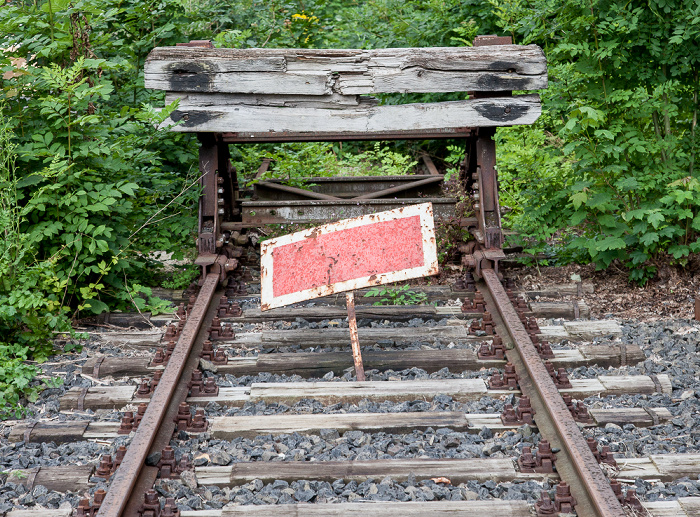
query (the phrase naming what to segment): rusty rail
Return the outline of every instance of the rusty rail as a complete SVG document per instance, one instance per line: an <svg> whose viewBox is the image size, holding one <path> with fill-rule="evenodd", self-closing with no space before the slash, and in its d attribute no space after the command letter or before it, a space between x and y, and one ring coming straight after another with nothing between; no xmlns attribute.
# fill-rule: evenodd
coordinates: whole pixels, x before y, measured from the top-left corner
<svg viewBox="0 0 700 517"><path fill-rule="evenodd" d="M579 517L619 517L626 514L601 470L586 441L553 382L497 276L493 269L482 269L481 273L488 289L484 294L487 304L498 309L498 313L493 315L502 338L506 337L505 330L511 338L514 348L507 351L508 360L513 363L520 378L520 386L523 394L529 396L537 415L536 420L539 431L553 446L558 448L556 467L561 479L568 483L577 502L575 509Z"/></svg>
<svg viewBox="0 0 700 517"><path fill-rule="evenodd" d="M123 460L115 474L105 498L96 517L119 517L123 515L129 502L129 512L136 516L134 507L142 501L142 494L132 494L136 486L151 488L155 479L154 473L151 479L139 480L147 457L159 432L168 442L175 426L165 417L179 402L174 396L178 387L182 388L180 381L188 363L192 363L191 352L203 323L207 316L213 317L211 303L218 284L219 276L215 274L208 274L183 329L174 351L152 396L142 420L134 435Z"/></svg>

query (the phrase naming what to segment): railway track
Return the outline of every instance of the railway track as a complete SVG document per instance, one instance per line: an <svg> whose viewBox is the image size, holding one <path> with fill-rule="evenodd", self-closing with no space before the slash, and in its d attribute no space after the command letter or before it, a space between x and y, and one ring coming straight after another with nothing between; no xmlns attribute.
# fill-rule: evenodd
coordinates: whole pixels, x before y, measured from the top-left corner
<svg viewBox="0 0 700 517"><path fill-rule="evenodd" d="M80 357L62 356L43 366L47 376L63 376L64 387L46 391L36 403L34 419L5 423L0 444L0 509L10 517L173 517L232 517L236 515L355 515L369 511L378 516L498 514L515 517L577 513L580 517L638 515L681 517L700 515L700 426L697 346L700 328L681 321L650 340L635 334L643 329L609 320L588 322L581 283L527 294L501 284L497 270L504 257L495 160L495 127L533 123L540 111L538 95L510 95L510 90L541 89L547 85L546 60L538 47L509 45L508 38L486 36L464 49L311 50L307 49L214 49L206 41L153 50L146 62L146 84L182 101L171 117L175 130L199 133L202 182L196 264L203 268L199 291L180 306L165 330L96 332ZM475 239L460 248L463 265L481 280L466 276L457 291L443 287L425 289L431 305L404 307L356 307L367 381L356 381L345 314L334 297L261 313L253 271L239 240L244 229L273 222L317 222L432 200L437 215L456 216L456 200L439 197L440 174L425 160L428 175L367 180L325 179L309 190L290 187L273 180L260 182L247 200L229 160L229 143L395 139L464 138L466 151L459 181L473 200L474 218L457 218ZM475 90L469 99L444 103L380 106L359 94L402 92L460 92ZM574 299L550 304L532 301L531 296L564 295Z"/></svg>
<svg viewBox="0 0 700 517"><path fill-rule="evenodd" d="M587 439L620 426L642 429L670 425L675 416L666 408L586 409L592 397L656 396L669 397L673 380L665 375L623 375L624 368L646 359L641 347L621 346L615 324L588 322L587 344L576 345L575 331L563 339L562 325L535 327L531 307L512 301L495 276L485 271L485 283L476 284L480 295L469 292L452 293L469 302L461 307L359 307L360 333L369 381L355 382L345 321L333 313L332 299L278 311L272 320L261 321L254 296L234 296L222 303L215 279L208 279L191 307L166 366L151 364L171 344L166 332L160 344L147 337L125 358L105 343L99 356L81 360L82 382L93 386L68 389L60 396L60 409L43 422L8 425L4 449L12 446L18 455L41 448L55 450L93 446L80 465L14 469L3 486L26 485L28 495L57 492L74 491L71 508L33 510L12 510L7 515L178 515L197 517L240 515L353 515L370 509L379 515L469 515L496 510L506 515L552 514L545 492L561 510L574 503L577 515L645 515L697 515L697 497L642 503L631 492L642 483L673 482L697 475L698 454L670 454L624 459ZM550 362L563 380L569 372L571 387L557 389L530 336L541 345L546 337L552 341ZM138 398L145 372L163 370L153 394ZM575 371L602 364L615 371L579 379ZM186 388L196 366L204 367L199 393ZM506 358L494 347L491 326L500 339ZM610 479L623 479L620 503ZM568 396L582 402L574 420ZM403 310L421 319L391 318ZM512 382L512 368L504 362L515 364L518 382ZM134 431L133 417L141 421Z"/></svg>

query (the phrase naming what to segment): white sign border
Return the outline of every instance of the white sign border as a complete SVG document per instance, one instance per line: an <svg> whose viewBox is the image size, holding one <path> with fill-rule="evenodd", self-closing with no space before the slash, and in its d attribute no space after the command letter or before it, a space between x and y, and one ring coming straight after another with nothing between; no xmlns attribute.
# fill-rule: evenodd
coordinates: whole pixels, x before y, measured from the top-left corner
<svg viewBox="0 0 700 517"><path fill-rule="evenodd" d="M435 235L432 203L422 203L336 222L267 240L261 243L261 311L267 310L341 292L438 274L437 249ZM326 284L314 288L274 297L272 284L273 268L272 252L276 248L320 235L381 222L406 218L420 216L420 221L424 260L423 266L358 278L332 284Z"/></svg>

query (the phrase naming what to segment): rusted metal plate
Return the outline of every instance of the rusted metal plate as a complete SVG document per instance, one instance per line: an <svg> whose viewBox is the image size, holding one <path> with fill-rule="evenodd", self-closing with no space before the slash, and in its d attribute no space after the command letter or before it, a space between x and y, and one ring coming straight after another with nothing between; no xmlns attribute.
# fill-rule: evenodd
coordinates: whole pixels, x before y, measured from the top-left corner
<svg viewBox="0 0 700 517"><path fill-rule="evenodd" d="M349 219L265 241L261 245L261 311L339 292L437 274L438 270L432 203L422 203L380 213Z"/></svg>

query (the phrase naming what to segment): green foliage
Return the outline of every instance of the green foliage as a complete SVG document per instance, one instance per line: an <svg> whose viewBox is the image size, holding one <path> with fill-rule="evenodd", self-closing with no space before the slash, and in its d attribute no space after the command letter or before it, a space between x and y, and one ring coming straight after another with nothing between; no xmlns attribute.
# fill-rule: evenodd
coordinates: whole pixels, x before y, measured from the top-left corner
<svg viewBox="0 0 700 517"><path fill-rule="evenodd" d="M424 304L427 300L427 293L411 290L409 285L407 284L400 287L394 288L385 286L369 288L363 297L383 297L378 301L373 303L374 306L383 305L415 305Z"/></svg>
<svg viewBox="0 0 700 517"><path fill-rule="evenodd" d="M57 332L71 334L71 319L83 313L99 313L109 309L136 308L159 311L166 309L163 302L153 297L143 283L153 281L147 270L149 252L156 246L166 250L173 247L180 253L194 228L193 206L197 195L187 171L196 169L192 138L156 129L174 105L159 113L146 102L162 100L162 95L154 95L143 89L142 66L146 54L157 41L170 45L183 38L172 31L182 11L174 2L147 3L137 0L106 8L99 0L6 3L0 11L0 101L2 116L2 164L0 168L0 226L4 233L0 251L0 407L6 408L2 417L23 412L22 401L34 399L40 385L31 379L38 372L36 364L54 353L53 338ZM159 218L170 224L155 225Z"/></svg>
<svg viewBox="0 0 700 517"><path fill-rule="evenodd" d="M286 184L300 187L307 186L306 179L312 177L351 176L388 176L409 174L417 162L407 155L393 151L377 142L369 149L358 153L342 153L342 145L323 142L321 143L287 143L270 146L239 146L234 153L234 164L244 177L252 177L264 158L272 159L272 163L269 169L255 181L262 181L273 178L283 180Z"/></svg>
<svg viewBox="0 0 700 517"><path fill-rule="evenodd" d="M697 202L696 132L698 101L698 72L700 68L700 5L690 0L671 2L656 0L640 5L620 1L540 0L526 4L515 0L497 12L500 25L523 43L536 42L546 49L549 64L550 86L543 96L545 141L539 155L540 170L518 170L524 181L538 187L522 191L527 195L512 218L526 231L541 227L534 236L541 241L567 227L575 227L575 232L559 234L569 256L580 261L594 261L599 268L606 268L616 260L630 268L630 279L643 283L655 272L654 262L668 254L679 265L700 248L700 211ZM510 163L523 160L529 153L522 147L515 157L509 155L513 147L506 142L498 156ZM512 174L504 183L518 186ZM549 172L562 165L555 177Z"/></svg>
<svg viewBox="0 0 700 517"><path fill-rule="evenodd" d="M38 371L37 366L25 363L27 359L42 361L53 353L52 339L54 332L72 333L67 310L61 303L64 286L55 274L59 253L45 260L38 260L33 253L31 237L20 231L21 222L29 211L18 204L16 169L16 146L12 141L12 132L6 121L0 121L0 227L2 231L0 242L0 419L22 416L24 412L20 403L23 399L35 400L41 386L32 380Z"/></svg>
<svg viewBox="0 0 700 517"><path fill-rule="evenodd" d="M140 102L149 99L142 86L136 95L139 70L123 57L133 55L138 62L152 46L154 34L165 36L171 32L173 20L166 21L163 17L168 1L145 10L140 2L106 10L100 1L90 0L73 4L66 2L35 4L11 4L0 13L0 31L5 35L4 48L11 48L15 56L27 59L27 65L15 72L17 76L3 82L0 93L6 100L4 112L15 128L18 158L17 200L24 208L18 231L24 235L39 260L54 258L56 281L64 288L61 304L77 311L102 312L110 307L125 308L140 300L129 295L127 277L149 279L143 272L149 263L143 258L154 245L166 249L191 234L195 221L189 209L196 196L196 188L182 195L182 185L190 182L178 169L183 162L190 168L195 156L182 137L156 129L174 106L160 112ZM147 16L154 31L150 35L133 25ZM154 212L169 220L167 227L155 225ZM155 30L154 23L159 19L166 25ZM126 45L124 37L136 37Z"/></svg>
<svg viewBox="0 0 700 517"><path fill-rule="evenodd" d="M188 287L192 281L196 279L201 273L200 267L193 264L178 268L178 269L172 273L171 277L160 283L164 288L171 289L184 289Z"/></svg>

